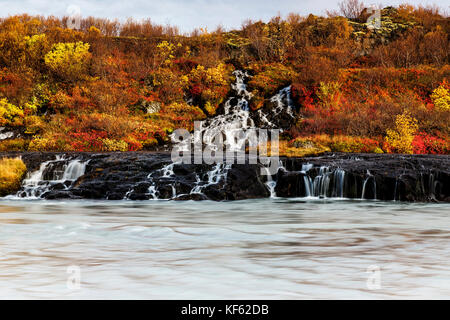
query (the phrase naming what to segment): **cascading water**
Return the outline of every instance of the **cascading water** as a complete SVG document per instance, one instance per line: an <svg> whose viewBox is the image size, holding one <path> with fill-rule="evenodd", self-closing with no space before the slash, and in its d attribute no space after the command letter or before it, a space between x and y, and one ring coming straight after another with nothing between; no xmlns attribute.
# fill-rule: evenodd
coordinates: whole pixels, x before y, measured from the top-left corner
<svg viewBox="0 0 450 320"><path fill-rule="evenodd" d="M55 185L59 185L63 189L69 189L75 181L85 173L86 166L89 161L82 161L79 159L67 159L63 156L56 156L56 160L50 160L42 163L39 169L33 172L28 173L26 177L23 181L21 190L17 193L15 197L28 198L40 198L45 193L51 190Z"/></svg>
<svg viewBox="0 0 450 320"><path fill-rule="evenodd" d="M373 199L376 199L376 183L375 178L367 169L367 176L365 180L364 181L362 190L361 199L367 199L365 198L366 194L366 190L367 184L370 180L373 181Z"/></svg>
<svg viewBox="0 0 450 320"><path fill-rule="evenodd" d="M272 175L269 169L270 168L264 167L263 168L267 174L265 175L267 180L266 183L265 183L270 193L270 197L272 198L276 198L277 197L275 189L277 183L274 179L273 181Z"/></svg>
<svg viewBox="0 0 450 320"><path fill-rule="evenodd" d="M228 150L235 151L241 150L243 144L248 137L246 136L236 140L235 134L237 130L244 130L254 128L255 124L250 115L249 106L249 101L252 97L251 93L247 91L245 82L249 77L248 73L240 70L238 70L233 72L236 78L236 83L232 85L232 88L235 92L235 96L229 98L224 105L224 114L215 117L207 121L204 128L200 128L203 135L203 142L207 145L212 145L214 137L218 134L225 134L224 144L228 146Z"/></svg>
<svg viewBox="0 0 450 320"><path fill-rule="evenodd" d="M334 185L333 192L332 196L335 197L343 198L344 196L344 187L345 171L339 168L335 170L333 174L334 176Z"/></svg>
<svg viewBox="0 0 450 320"><path fill-rule="evenodd" d="M325 166L321 166L319 170L319 174L314 178L313 187L314 192L314 196L319 197L327 197L327 195L329 187L332 173L329 168Z"/></svg>
<svg viewBox="0 0 450 320"><path fill-rule="evenodd" d="M299 175L300 175L298 183L303 184L296 190L301 190L296 196L315 197L324 198L328 197L337 198L344 198L345 184L345 171L340 168L332 169L327 166L321 166L318 168L314 168L314 165L310 163L304 163L302 166L300 171L293 171ZM274 189L276 189L277 182L276 180Z"/></svg>
<svg viewBox="0 0 450 320"><path fill-rule="evenodd" d="M305 195L306 197L310 197L314 195L314 185L313 185L311 177L308 176L307 173L312 167L313 169L313 165L308 163L309 164L302 164L301 174L302 173L304 174L303 179L303 180L305 187Z"/></svg>
<svg viewBox="0 0 450 320"><path fill-rule="evenodd" d="M275 125L268 120L268 115L259 109L258 112L251 112L249 106L252 95L247 89L246 83L250 76L246 71L237 70L233 72L236 80L232 87L233 95L223 104L223 114L218 115L202 122L200 128L196 128L202 138L202 144L212 150L216 150L215 138L220 133L224 139L223 142L227 152L230 151L234 152L244 150L246 142L251 139L252 129L258 129L255 124L257 118L258 124L275 129ZM150 184L147 194L151 199L170 198L171 199L186 195L186 191L185 186L182 186L183 193L178 194L177 189L179 185L177 178L173 171L175 163L171 163L149 174L146 183ZM227 175L232 165L223 163L217 163L205 174L197 174L196 179L195 186L191 189L189 194L202 194L207 187L211 185L226 182ZM290 87L286 87L269 100L274 106L270 113L278 116L284 109L294 119L292 101L290 95ZM271 196L276 196L275 189L276 181L274 181L272 175L268 175L266 184L271 193ZM135 190L136 185L127 192L124 198L128 200ZM195 134L191 142L197 143ZM235 135L238 131L244 134L239 136ZM167 191L167 186L171 192L171 198Z"/></svg>
<svg viewBox="0 0 450 320"><path fill-rule="evenodd" d="M222 180L226 181L227 174L228 172L231 168L231 164L219 163L217 163L215 167L207 173L207 182L203 182L197 175L197 185L192 189L190 193L192 194L197 193L197 194L201 194L203 190L207 187L211 185L220 183Z"/></svg>
<svg viewBox="0 0 450 320"><path fill-rule="evenodd" d="M284 111L291 116L294 117L291 106L293 105L291 97L291 86L288 86L288 87L281 89L278 94L277 94L270 99L271 102L275 103L274 114L277 115Z"/></svg>

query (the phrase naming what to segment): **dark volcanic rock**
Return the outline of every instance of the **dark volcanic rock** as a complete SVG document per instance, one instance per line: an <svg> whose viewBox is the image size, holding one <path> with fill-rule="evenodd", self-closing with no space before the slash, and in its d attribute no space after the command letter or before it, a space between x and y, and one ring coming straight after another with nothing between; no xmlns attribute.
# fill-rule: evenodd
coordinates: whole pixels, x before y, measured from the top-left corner
<svg viewBox="0 0 450 320"><path fill-rule="evenodd" d="M47 199L102 199L117 200L126 199L135 200L162 199L185 200L236 200L268 197L270 193L266 185L267 177L261 174L260 165L251 164L224 166L208 165L172 164L169 153L58 153L0 153L0 156L21 156L30 171L37 170L43 162L55 159L57 155L64 158L47 166L43 172L44 179L52 179L56 171L61 172L69 162L74 159L87 163L84 174L75 180L47 182L41 181L45 189L37 195ZM276 182L275 191L278 197L303 197L309 195L327 197L338 197L409 201L450 201L450 156L425 155L365 154L333 154L329 153L319 157L282 159L282 166L272 178ZM19 191L19 195L25 196L26 185L23 190Z"/></svg>

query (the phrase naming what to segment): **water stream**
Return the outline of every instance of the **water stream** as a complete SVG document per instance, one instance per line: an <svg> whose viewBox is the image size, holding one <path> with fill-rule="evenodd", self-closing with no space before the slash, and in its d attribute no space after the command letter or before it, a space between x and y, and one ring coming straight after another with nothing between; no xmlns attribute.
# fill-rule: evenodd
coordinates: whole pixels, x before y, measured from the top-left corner
<svg viewBox="0 0 450 320"><path fill-rule="evenodd" d="M329 199L261 199L259 200L226 202L192 201L173 202L163 201L134 202L128 201L81 201L1 200L0 205L0 292L1 298L100 299L118 298L129 299L291 299L330 298L335 299L354 298L358 299L415 298L450 298L450 204L415 204L411 203ZM80 288L67 285L73 274L69 270L80 270ZM380 269L379 287L370 286L370 277L375 267Z"/></svg>

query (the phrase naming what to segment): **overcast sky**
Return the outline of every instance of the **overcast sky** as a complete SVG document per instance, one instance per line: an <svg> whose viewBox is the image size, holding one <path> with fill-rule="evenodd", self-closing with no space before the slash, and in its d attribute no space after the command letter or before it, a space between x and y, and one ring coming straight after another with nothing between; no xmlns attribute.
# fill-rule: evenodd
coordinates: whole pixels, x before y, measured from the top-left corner
<svg viewBox="0 0 450 320"><path fill-rule="evenodd" d="M62 16L67 14L69 6L78 6L83 17L91 16L108 18L112 19L116 18L123 21L130 17L137 19L150 18L154 23L176 25L185 33L199 27L206 27L212 31L219 23L227 29L239 27L245 19L261 20L266 21L279 13L284 16L290 12L294 12L304 15L309 13L324 14L325 10L336 9L339 0L203 0L78 0L0 0L0 16L4 17L10 15L21 13ZM408 0L407 2L414 4L432 4L437 3L442 7L449 8L450 0ZM379 3L385 5L395 5L407 1L386 0L384 1L365 1L370 4Z"/></svg>

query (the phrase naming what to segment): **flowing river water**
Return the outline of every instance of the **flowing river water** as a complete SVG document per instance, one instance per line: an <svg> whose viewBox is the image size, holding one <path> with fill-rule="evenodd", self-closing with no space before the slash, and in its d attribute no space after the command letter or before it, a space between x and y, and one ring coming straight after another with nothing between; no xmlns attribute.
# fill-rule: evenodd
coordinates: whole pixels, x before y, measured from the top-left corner
<svg viewBox="0 0 450 320"><path fill-rule="evenodd" d="M242 299L375 298L450 298L450 204L410 203L360 200L299 198L293 199L270 198L261 200L223 202L201 201L80 201L0 200L0 297L4 299L16 298L105 299Z"/></svg>

